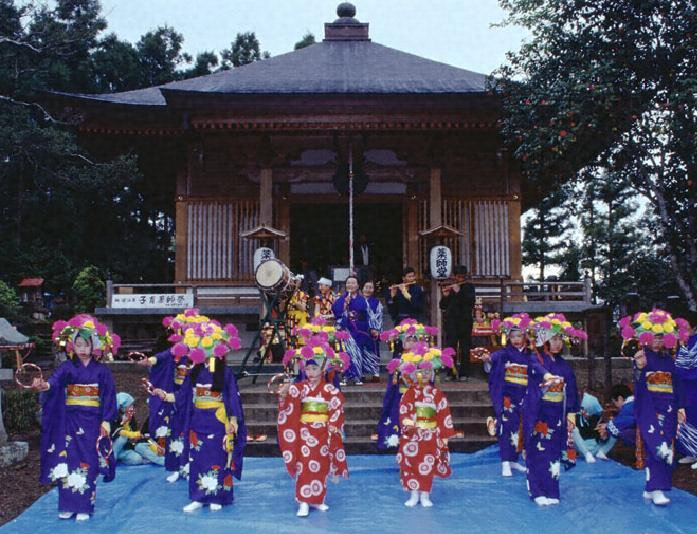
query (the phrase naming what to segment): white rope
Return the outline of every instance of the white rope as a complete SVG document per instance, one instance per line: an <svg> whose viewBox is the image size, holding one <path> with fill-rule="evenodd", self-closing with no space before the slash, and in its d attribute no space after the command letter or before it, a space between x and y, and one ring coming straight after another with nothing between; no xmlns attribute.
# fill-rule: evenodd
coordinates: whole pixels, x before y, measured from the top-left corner
<svg viewBox="0 0 697 534"><path fill-rule="evenodd" d="M352 150L352 146L349 144L348 174L349 198L349 261L350 273L353 274L354 266L354 255L353 244L354 232L353 209L353 171Z"/></svg>

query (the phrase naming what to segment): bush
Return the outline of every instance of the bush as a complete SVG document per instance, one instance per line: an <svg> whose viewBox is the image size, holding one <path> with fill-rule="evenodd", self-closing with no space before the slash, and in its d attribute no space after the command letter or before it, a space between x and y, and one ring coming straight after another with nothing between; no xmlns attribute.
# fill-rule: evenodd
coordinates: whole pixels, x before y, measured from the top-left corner
<svg viewBox="0 0 697 534"><path fill-rule="evenodd" d="M20 310L20 305L19 298L15 289L11 287L4 282L0 280L0 317L3 317L9 320L17 317Z"/></svg>
<svg viewBox="0 0 697 534"><path fill-rule="evenodd" d="M38 393L27 390L13 390L3 390L2 410L5 427L8 434L20 434L25 433L33 429L38 428L39 424L37 418L39 412Z"/></svg>
<svg viewBox="0 0 697 534"><path fill-rule="evenodd" d="M84 268L77 276L72 287L76 300L75 311L79 313L93 313L95 308L101 305L104 305L105 299L106 286L102 274L98 268L90 265Z"/></svg>

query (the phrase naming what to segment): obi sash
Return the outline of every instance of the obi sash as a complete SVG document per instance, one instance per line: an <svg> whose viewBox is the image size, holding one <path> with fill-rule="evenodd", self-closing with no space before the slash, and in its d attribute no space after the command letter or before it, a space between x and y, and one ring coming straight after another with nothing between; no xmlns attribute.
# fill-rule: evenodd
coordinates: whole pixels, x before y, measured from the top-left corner
<svg viewBox="0 0 697 534"><path fill-rule="evenodd" d="M548 402L561 403L564 399L564 383L562 380L561 382L552 384L543 395L541 400Z"/></svg>
<svg viewBox="0 0 697 534"><path fill-rule="evenodd" d="M300 419L301 423L327 423L329 419L329 415L328 403L323 398L307 397L302 402L302 407Z"/></svg>
<svg viewBox="0 0 697 534"><path fill-rule="evenodd" d="M100 406L99 388L98 384L69 384L66 388L66 400L65 404L68 406L75 406L98 407Z"/></svg>
<svg viewBox="0 0 697 534"><path fill-rule="evenodd" d="M436 414L436 405L429 403L420 403L415 403L416 418L415 425L417 428L428 429L433 429L437 427Z"/></svg>
<svg viewBox="0 0 697 534"><path fill-rule="evenodd" d="M194 406L199 409L217 409L223 406L222 397L222 393L220 392L212 391L210 386L198 385L197 383L194 393Z"/></svg>
<svg viewBox="0 0 697 534"><path fill-rule="evenodd" d="M527 365L523 364L517 364L507 363L505 367L505 374L504 378L505 382L506 382L518 385L527 386L528 382L527 369Z"/></svg>
<svg viewBox="0 0 697 534"><path fill-rule="evenodd" d="M189 370L188 366L182 364L176 367L175 372L174 383L178 385L182 385L185 378Z"/></svg>
<svg viewBox="0 0 697 534"><path fill-rule="evenodd" d="M672 375L670 372L660 371L655 371L653 372L647 372L646 377L647 388L649 392L671 394L673 393L673 384Z"/></svg>

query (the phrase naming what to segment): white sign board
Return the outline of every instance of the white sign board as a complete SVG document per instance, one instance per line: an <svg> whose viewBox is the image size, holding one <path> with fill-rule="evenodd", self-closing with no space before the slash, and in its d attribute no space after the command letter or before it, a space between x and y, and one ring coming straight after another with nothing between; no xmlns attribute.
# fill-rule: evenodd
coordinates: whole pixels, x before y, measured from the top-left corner
<svg viewBox="0 0 697 534"><path fill-rule="evenodd" d="M111 308L127 308L131 309L156 308L192 308L194 305L194 297L193 293L179 294L116 294L112 295L111 304Z"/></svg>

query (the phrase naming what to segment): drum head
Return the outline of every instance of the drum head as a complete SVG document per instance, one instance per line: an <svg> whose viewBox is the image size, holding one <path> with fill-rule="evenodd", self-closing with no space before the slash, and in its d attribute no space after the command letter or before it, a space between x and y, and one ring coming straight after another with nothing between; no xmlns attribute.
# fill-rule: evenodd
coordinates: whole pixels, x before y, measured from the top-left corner
<svg viewBox="0 0 697 534"><path fill-rule="evenodd" d="M262 288L272 288L283 278L284 266L278 259L270 259L260 264L257 268L255 274L255 279L258 285Z"/></svg>

